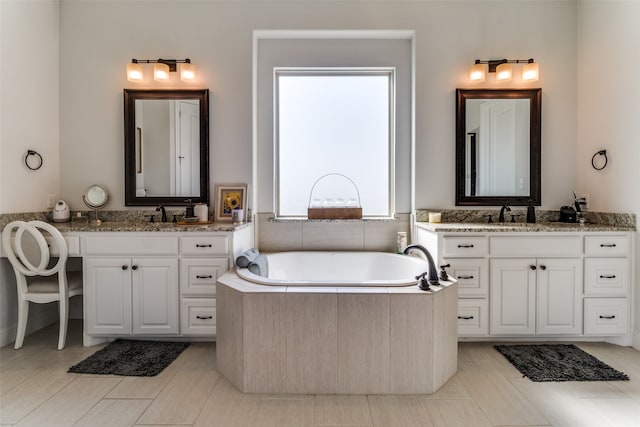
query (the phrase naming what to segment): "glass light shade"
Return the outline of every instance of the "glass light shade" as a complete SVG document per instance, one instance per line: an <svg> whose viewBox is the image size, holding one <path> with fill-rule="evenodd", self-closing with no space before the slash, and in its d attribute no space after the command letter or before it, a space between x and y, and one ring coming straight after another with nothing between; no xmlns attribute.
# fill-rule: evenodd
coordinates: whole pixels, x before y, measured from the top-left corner
<svg viewBox="0 0 640 427"><path fill-rule="evenodd" d="M143 79L143 72L142 65L138 63L130 63L128 64L127 65L127 80L133 82L141 82Z"/></svg>
<svg viewBox="0 0 640 427"><path fill-rule="evenodd" d="M512 65L508 63L504 63L499 65L498 65L496 69L496 80L501 81L510 81L512 78Z"/></svg>
<svg viewBox="0 0 640 427"><path fill-rule="evenodd" d="M536 63L531 62L524 65L523 69L522 78L523 81L537 81L539 78L539 65Z"/></svg>
<svg viewBox="0 0 640 427"><path fill-rule="evenodd" d="M182 63L180 66L180 79L183 81L191 81L195 80L195 74L196 74L194 65L190 63Z"/></svg>
<svg viewBox="0 0 640 427"><path fill-rule="evenodd" d="M483 64L477 63L479 64L475 64L470 68L469 77L472 82L483 82L485 79L485 65Z"/></svg>
<svg viewBox="0 0 640 427"><path fill-rule="evenodd" d="M168 65L163 63L155 63L154 66L154 80L159 81L165 81L169 80L169 73L170 73Z"/></svg>

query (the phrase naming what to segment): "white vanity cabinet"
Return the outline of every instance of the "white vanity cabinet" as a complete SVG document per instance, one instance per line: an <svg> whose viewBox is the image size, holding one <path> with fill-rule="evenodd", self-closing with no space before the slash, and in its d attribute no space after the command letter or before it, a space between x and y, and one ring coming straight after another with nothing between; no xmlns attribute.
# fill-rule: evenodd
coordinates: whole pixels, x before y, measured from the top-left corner
<svg viewBox="0 0 640 427"><path fill-rule="evenodd" d="M458 280L458 336L465 338L532 338L539 337L565 339L585 337L601 337L605 340L629 345L631 338L630 312L631 282L633 275L630 259L632 248L632 233L624 231L590 231L577 225L572 231L568 225L528 227L506 231L507 225L470 226L460 225L422 225L418 223L415 229L415 241L428 248L438 265L449 264L447 272Z"/></svg>
<svg viewBox="0 0 640 427"><path fill-rule="evenodd" d="M112 235L104 234L85 238L84 277L85 283L84 304L85 332L90 335L147 335L158 336L179 334L179 307L178 256L178 239L174 236L134 236L122 233Z"/></svg>

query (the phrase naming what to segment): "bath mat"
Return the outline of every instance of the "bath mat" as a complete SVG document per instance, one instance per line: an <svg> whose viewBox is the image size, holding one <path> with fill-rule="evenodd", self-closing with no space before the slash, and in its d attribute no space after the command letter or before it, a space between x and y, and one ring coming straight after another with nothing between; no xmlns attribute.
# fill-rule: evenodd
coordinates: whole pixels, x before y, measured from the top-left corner
<svg viewBox="0 0 640 427"><path fill-rule="evenodd" d="M72 367L67 372L93 374L109 374L125 376L155 376L168 366L188 347L190 343L172 342L140 341L118 339Z"/></svg>
<svg viewBox="0 0 640 427"><path fill-rule="evenodd" d="M500 353L525 376L535 382L590 381L628 381L629 377L625 374L616 370L572 344L545 344L541 345L498 345L494 346Z"/></svg>

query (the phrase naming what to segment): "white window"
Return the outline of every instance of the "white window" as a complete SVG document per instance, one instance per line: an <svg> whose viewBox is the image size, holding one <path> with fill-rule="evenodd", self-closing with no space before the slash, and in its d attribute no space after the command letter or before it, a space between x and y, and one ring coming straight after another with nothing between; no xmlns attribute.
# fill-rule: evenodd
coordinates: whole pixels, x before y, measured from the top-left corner
<svg viewBox="0 0 640 427"><path fill-rule="evenodd" d="M361 206L365 217L388 217L393 214L394 140L395 69L391 68L367 68L351 69L319 68L275 69L275 127L276 197L277 215L281 217L306 217L309 204L327 206Z"/></svg>

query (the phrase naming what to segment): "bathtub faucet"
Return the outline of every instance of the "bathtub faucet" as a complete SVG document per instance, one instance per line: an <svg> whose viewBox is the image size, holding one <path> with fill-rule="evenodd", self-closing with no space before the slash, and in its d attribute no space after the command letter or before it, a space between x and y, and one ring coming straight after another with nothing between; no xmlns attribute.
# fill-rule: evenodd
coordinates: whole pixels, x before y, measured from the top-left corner
<svg viewBox="0 0 640 427"><path fill-rule="evenodd" d="M409 254L413 250L419 250L426 256L428 264L428 272L423 273L415 278L419 280L419 285L420 289L425 290L429 290L429 285L439 285L439 281L437 269L434 261L430 253L424 246L417 244L411 244L404 249L404 254Z"/></svg>

